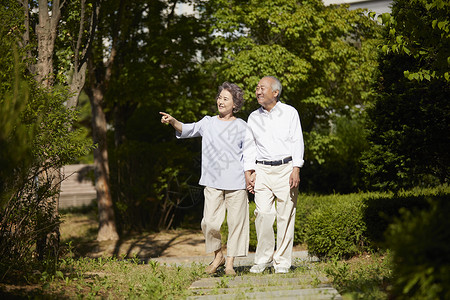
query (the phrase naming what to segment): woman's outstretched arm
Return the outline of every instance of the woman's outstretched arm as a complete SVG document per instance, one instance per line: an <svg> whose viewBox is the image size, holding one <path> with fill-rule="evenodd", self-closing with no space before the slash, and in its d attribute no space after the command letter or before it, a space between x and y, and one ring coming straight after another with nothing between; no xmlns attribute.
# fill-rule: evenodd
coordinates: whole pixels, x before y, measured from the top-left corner
<svg viewBox="0 0 450 300"><path fill-rule="evenodd" d="M171 124L177 132L182 133L182 123L180 122L169 114L168 114L164 112L160 112L161 116L162 114L161 123L166 124Z"/></svg>

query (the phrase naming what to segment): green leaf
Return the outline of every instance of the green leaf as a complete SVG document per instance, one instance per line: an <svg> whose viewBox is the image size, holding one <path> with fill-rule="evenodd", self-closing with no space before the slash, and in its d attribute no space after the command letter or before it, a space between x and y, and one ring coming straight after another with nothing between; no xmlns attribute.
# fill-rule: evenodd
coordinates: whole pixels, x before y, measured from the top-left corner
<svg viewBox="0 0 450 300"><path fill-rule="evenodd" d="M434 30L438 21L437 19L436 19L432 21L432 27Z"/></svg>
<svg viewBox="0 0 450 300"><path fill-rule="evenodd" d="M411 52L406 46L403 46L403 51L408 55L410 55L410 51Z"/></svg>
<svg viewBox="0 0 450 300"><path fill-rule="evenodd" d="M388 13L383 13L381 16L383 24L388 24L391 18L391 15Z"/></svg>

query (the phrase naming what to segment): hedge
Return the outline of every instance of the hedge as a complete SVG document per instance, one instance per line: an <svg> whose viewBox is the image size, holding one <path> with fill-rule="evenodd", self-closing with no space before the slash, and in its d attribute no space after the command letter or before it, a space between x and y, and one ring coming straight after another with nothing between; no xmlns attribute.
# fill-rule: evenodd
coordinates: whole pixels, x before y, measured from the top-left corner
<svg viewBox="0 0 450 300"><path fill-rule="evenodd" d="M347 258L366 251L376 251L381 248L389 248L385 234L388 228L400 215L400 211L419 211L430 207L429 201L439 195L447 198L450 194L450 187L445 185L431 189L417 189L395 193L386 192L368 193L356 193L344 195L335 194L331 195L314 195L300 194L298 199L295 226L294 245L306 244L310 253L324 259L332 257ZM250 202L250 250L255 251L257 242L254 221L255 202ZM227 234L226 221L222 227L222 240L226 244ZM276 221L273 227L276 233Z"/></svg>
<svg viewBox="0 0 450 300"><path fill-rule="evenodd" d="M392 250L394 266L393 275L393 296L397 299L450 299L450 193L441 191L434 195L421 195L426 200L428 205L427 209L417 209L411 210L401 209L400 214L388 227L386 234L386 245Z"/></svg>
<svg viewBox="0 0 450 300"><path fill-rule="evenodd" d="M394 193L363 193L343 195L331 195L321 196L300 194L298 200L294 244L307 244L309 253L322 259L335 258L347 258L366 251L376 251L382 248L390 249L393 254L393 268L392 296L398 299L450 299L450 186L444 185L436 188L416 189ZM256 246L255 218L254 214L255 204L250 202L250 250L255 250ZM222 231L224 243L226 241L226 222Z"/></svg>

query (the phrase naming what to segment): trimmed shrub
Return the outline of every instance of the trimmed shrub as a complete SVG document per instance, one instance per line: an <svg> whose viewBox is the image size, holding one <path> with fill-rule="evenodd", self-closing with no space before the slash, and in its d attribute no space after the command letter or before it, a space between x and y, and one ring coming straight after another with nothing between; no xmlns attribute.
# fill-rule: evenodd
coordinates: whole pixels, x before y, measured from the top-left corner
<svg viewBox="0 0 450 300"><path fill-rule="evenodd" d="M349 257L362 252L368 249L368 244L365 235L366 226L364 221L362 212L364 207L361 197L355 194L344 196L323 197L323 206L314 210L306 217L305 224L305 236L310 254L318 256L319 258L344 257Z"/></svg>
<svg viewBox="0 0 450 300"><path fill-rule="evenodd" d="M306 219L312 212L320 207L324 203L320 200L321 196L303 194L299 194L297 205L295 225L294 240L294 244L306 244L306 231L305 229Z"/></svg>
<svg viewBox="0 0 450 300"><path fill-rule="evenodd" d="M389 248L389 244L387 242L386 244L385 233L389 225L393 223L401 215L400 210L414 211L430 209L430 201L437 197L442 197L439 195L447 195L450 193L450 189L446 184L438 187L424 189L418 188L405 191L401 191L396 194L390 193L376 193L364 194L363 199L365 206L364 217L367 227L366 235L374 246L384 248Z"/></svg>
<svg viewBox="0 0 450 300"><path fill-rule="evenodd" d="M249 210L250 216L249 214L250 230L249 251L256 251L257 241L256 229L255 225L255 221L256 217L254 213L255 209L256 209L256 205L254 202L250 202L249 205ZM276 230L276 226L273 227L275 227L274 230Z"/></svg>
<svg viewBox="0 0 450 300"><path fill-rule="evenodd" d="M362 252L375 250L381 245L385 248L390 248L390 243L386 242L385 233L389 225L393 223L400 215L400 210L411 211L430 209L429 201L441 195L449 196L450 189L447 185L431 189L417 189L396 193L363 193L343 195L313 195L299 194L295 224L294 245L307 244L310 254L326 259L334 257L347 258ZM252 200L249 207L250 225L250 251L255 251L257 243L255 224L255 204ZM223 244L227 239L227 227L225 221L221 230ZM273 228L276 234L276 221Z"/></svg>

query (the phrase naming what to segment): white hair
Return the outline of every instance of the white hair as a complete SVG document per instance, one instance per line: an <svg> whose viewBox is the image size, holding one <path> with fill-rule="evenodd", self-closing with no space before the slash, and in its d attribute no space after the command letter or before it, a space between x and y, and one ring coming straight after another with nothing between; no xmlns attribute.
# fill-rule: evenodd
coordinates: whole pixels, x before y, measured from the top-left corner
<svg viewBox="0 0 450 300"><path fill-rule="evenodd" d="M265 76L265 78L269 78L272 79L272 83L271 85L272 91L277 91L278 89L277 101L281 100L280 99L281 94L282 90L282 86L281 83L276 77L272 76Z"/></svg>

